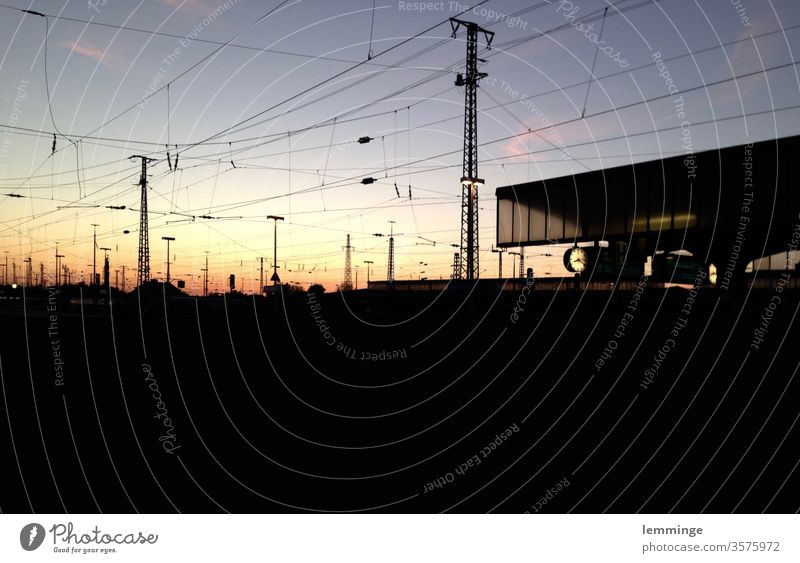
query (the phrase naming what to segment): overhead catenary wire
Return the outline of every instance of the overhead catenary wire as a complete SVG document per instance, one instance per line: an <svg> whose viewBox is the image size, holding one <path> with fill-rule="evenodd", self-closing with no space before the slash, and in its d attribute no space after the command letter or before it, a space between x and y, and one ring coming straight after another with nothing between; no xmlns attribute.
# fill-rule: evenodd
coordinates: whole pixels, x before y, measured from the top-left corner
<svg viewBox="0 0 800 563"><path fill-rule="evenodd" d="M204 142L215 139L231 131L236 128L257 118L294 100L358 68L369 61L363 60L345 69L317 82L290 96L250 116L222 129L222 130L203 139L199 142ZM375 55L375 57L382 56L399 48L404 45L449 22L450 18L435 24L412 36L405 38L391 46L384 49ZM490 0L482 0L469 7L464 6L465 9L459 12L456 17L464 14L471 10L484 4Z"/></svg>
<svg viewBox="0 0 800 563"><path fill-rule="evenodd" d="M91 135L141 104L144 101L165 89L168 85L176 81L201 64L215 55L223 48L262 20L281 9L290 0L284 0L283 2L253 23L244 30L240 32L232 39L222 44L211 53L182 72L176 77L163 86L146 95L142 100L120 112L87 134L80 137L82 139ZM359 66L366 63L366 61L359 61L351 67L317 84L310 87L286 100L278 103L275 108L310 91ZM377 54L376 57L387 53L437 27L442 24L440 23L435 25L384 50ZM193 147L204 143L207 141L202 141L189 144L188 147ZM489 0L482 0L473 7L477 7ZM0 4L0 6L13 9L18 9L10 6ZM222 134L220 133L208 139L210 140L217 137ZM259 115L273 108L268 109L255 115ZM256 116L252 116L245 121L252 119ZM45 16L42 14L36 13L36 15ZM292 4L296 3L300 0L296 0Z"/></svg>
<svg viewBox="0 0 800 563"><path fill-rule="evenodd" d="M549 4L550 2L546 1L536 5L523 9L515 13L514 15L518 15L525 12L531 11L538 8ZM642 6L647 3L641 3L634 6L629 7L624 9L624 11L631 9L635 9ZM539 34L538 34L523 40L526 41L543 36L540 32ZM558 27L553 31L559 31L557 30L566 29L564 25ZM414 87L418 84L423 82L419 80L417 84L413 84L406 88L406 89ZM594 12L587 15L588 21L591 20L591 17ZM626 0L621 0L614 5L616 5ZM191 146L195 146L201 143L195 143ZM176 160L177 162L178 154L176 150ZM657 2L661 0L659 0L653 0ZM479 3L475 6L480 5Z"/></svg>
<svg viewBox="0 0 800 563"><path fill-rule="evenodd" d="M782 33L799 28L800 24L796 24L779 29L767 31L744 38L740 38L663 59L665 63L670 62L742 43L750 43L752 40ZM231 140L235 143L250 142L255 140L272 139L278 139L290 133L294 134L330 126L330 121L323 121L309 126L293 130L286 133L267 134L248 138ZM160 145L159 141L150 141L86 135L81 137L82 142L89 140L96 141L121 142L140 145ZM4 124L0 124L0 128L12 133L23 134L53 136L52 132ZM586 79L563 86L559 86L536 94L530 98L542 96L589 84L590 80ZM650 67L650 62L638 66L624 69L594 78L594 81L604 80ZM358 121L395 113L398 110L387 110L345 120L339 118L339 123ZM432 125L463 117L459 114L451 117L428 123L423 125ZM207 142L205 143L191 143L192 146L226 144L232 141ZM435 98L450 89L449 85L448 88L428 98L415 102L412 107L424 102L431 98ZM518 103L517 99L501 104L504 106ZM481 110L485 112L502 106L493 106ZM532 39L543 37L542 33L537 33ZM177 144L176 148L189 145L190 143ZM27 177L11 178L27 181ZM102 165L94 165L87 168L97 167ZM546 33L553 33L552 29ZM249 150L245 148L235 150ZM641 7L638 5L631 8ZM151 155L156 153L147 153Z"/></svg>
<svg viewBox="0 0 800 563"><path fill-rule="evenodd" d="M595 139L588 141L566 145L565 148L574 148L580 146L585 146L637 136L658 134L659 132L680 129L680 125L656 130L649 130L601 139ZM692 123L696 126L712 124L719 121L723 121L773 113L777 111L791 111L800 109L800 104L786 107L735 115ZM669 98L673 94L668 94L587 115L584 119L595 117L659 100ZM332 189L352 186L360 184L359 177L353 176L327 185L325 189ZM449 156L460 153L462 149L455 149L413 161L410 164L416 164ZM480 143L479 147L490 145L506 141L529 134L529 131L513 134ZM274 200L286 196L279 194L246 202L242 205L250 205L257 202ZM432 172L437 170L450 168L454 165L447 165L418 171L413 174ZM551 125L558 126L579 121L583 118L576 117ZM741 78L746 75L721 80L714 83L708 83L709 86ZM777 66L767 70L774 70L778 68L800 64L800 60L795 62ZM313 186L299 192L295 192L295 195L320 188L320 186ZM559 149L548 148L532 153L538 154ZM682 93L705 87L701 85L696 87L683 90ZM528 155L519 154L511 156L494 158L515 158ZM531 130L535 132L546 130L548 126ZM761 74L763 71L756 71L750 75ZM239 204L233 204L232 208L237 208Z"/></svg>
<svg viewBox="0 0 800 563"><path fill-rule="evenodd" d="M251 23L244 29L236 34L229 40L219 45L218 47L183 71L164 85L157 88L152 92L146 95L134 104L121 111L91 131L86 135L91 135L108 125L137 107L143 102L164 90L170 85L213 57L229 44L267 18L280 11L291 1L289 0L283 0L278 5L271 9ZM0 5L5 8L18 9L14 7L5 5ZM301 0L294 0L289 5L294 5ZM36 13L39 15L47 19L44 14Z"/></svg>
<svg viewBox="0 0 800 563"><path fill-rule="evenodd" d="M35 12L1 3L0 7L50 18L56 20L66 21L148 35L152 36L183 40L189 39L194 42L213 45L224 46L237 49L310 59L341 63L355 63L355 60L335 57L314 55L305 53L249 45L232 42L228 43L211 39L195 36L180 35L157 30L139 28L130 26L114 24L99 21L95 18L87 19ZM371 62L371 66L387 66L382 64Z"/></svg>
<svg viewBox="0 0 800 563"><path fill-rule="evenodd" d="M604 8L601 25L598 37L598 41L595 46L595 50L592 65L589 74L589 81L587 85L586 93L583 104L583 108L581 112L582 118L585 114L586 108L594 76L598 55L600 48L600 43L601 43L608 10L608 6Z"/></svg>
<svg viewBox="0 0 800 563"><path fill-rule="evenodd" d="M650 130L602 139L597 139L590 141L568 145L568 149L578 146L594 145L598 143L605 142L643 135L650 135L665 131L672 130L680 127L665 128L654 131ZM784 111L800 109L800 106L790 106L785 108L778 108L774 110L767 110L760 112L752 112L745 115L735 115L704 121L694 123L695 127L733 119L741 119L745 117L760 115L777 111ZM220 209L225 209L230 210L260 202L274 199L282 196L281 194L265 198L232 204L227 204L220 206ZM662 99L667 96L661 96L645 100L614 109L619 110L645 103L649 103L657 99ZM440 158L448 155L460 152L457 150L414 161L417 163ZM503 141L522 135L529 134L525 132L516 135L512 135L480 144L485 145ZM448 168L449 166L428 168L414 173L421 173L433 171L439 169ZM539 151L535 151L535 155L551 151L556 149L543 149ZM795 62L766 69L766 71L793 64L799 64ZM719 83L737 79L742 76L720 80ZM335 187L344 187L348 184L333 186L328 184L327 189ZM514 158L524 155L515 155L508 157L499 157L502 158ZM606 110L595 115L607 113L613 110ZM311 187L311 191L320 187ZM585 118L594 117L590 115ZM568 121L576 121L574 119ZM354 186L354 183L349 184ZM344 181L349 179L342 179ZM304 192L309 190L303 190Z"/></svg>
<svg viewBox="0 0 800 563"><path fill-rule="evenodd" d="M52 174L51 177L52 179ZM230 148L230 145L229 146ZM409 152L410 152L410 151L409 150ZM409 158L409 160L410 160L410 159ZM384 166L384 168L385 168L385 167Z"/></svg>
<svg viewBox="0 0 800 563"><path fill-rule="evenodd" d="M368 55L367 59L371 60L373 56L372 45L374 26L375 18L376 0L373 0L373 4L371 14L370 34L369 39Z"/></svg>

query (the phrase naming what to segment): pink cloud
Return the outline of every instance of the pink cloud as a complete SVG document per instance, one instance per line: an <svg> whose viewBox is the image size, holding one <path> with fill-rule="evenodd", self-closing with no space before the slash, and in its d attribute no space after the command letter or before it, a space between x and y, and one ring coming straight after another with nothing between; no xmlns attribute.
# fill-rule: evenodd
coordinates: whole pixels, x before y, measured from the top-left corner
<svg viewBox="0 0 800 563"><path fill-rule="evenodd" d="M548 120L543 123L541 119L533 117L522 120L525 124L535 134L521 134L507 141L503 146L504 155L513 158L528 158L531 151L534 162L537 158L537 154L541 154L541 158L545 160L552 160L562 154L562 148L570 153L570 146L576 143L591 142L620 134L619 126L613 122L588 122L589 128L585 122L575 123L550 127L545 126L553 122ZM602 155L602 147L596 150Z"/></svg>
<svg viewBox="0 0 800 563"><path fill-rule="evenodd" d="M112 69L114 68L114 64L108 53L105 53L84 40L79 41L81 42L69 41L62 44L62 46L68 48L74 52L99 62L105 66Z"/></svg>

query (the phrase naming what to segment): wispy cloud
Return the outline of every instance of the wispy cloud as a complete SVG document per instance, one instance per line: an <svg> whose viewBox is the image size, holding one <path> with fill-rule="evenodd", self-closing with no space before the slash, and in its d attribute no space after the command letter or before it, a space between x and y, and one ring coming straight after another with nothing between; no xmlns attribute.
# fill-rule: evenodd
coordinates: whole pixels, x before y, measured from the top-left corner
<svg viewBox="0 0 800 563"><path fill-rule="evenodd" d="M115 65L109 54L104 52L90 44L87 40L82 39L79 41L67 41L61 45L76 53L99 62L108 68L115 69Z"/></svg>

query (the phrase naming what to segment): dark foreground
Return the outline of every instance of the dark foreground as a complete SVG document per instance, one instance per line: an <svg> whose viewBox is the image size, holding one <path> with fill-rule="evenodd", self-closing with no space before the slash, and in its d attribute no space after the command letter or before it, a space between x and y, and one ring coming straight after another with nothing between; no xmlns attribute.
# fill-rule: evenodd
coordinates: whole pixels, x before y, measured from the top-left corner
<svg viewBox="0 0 800 563"><path fill-rule="evenodd" d="M114 300L111 305L47 300L47 295L2 305L0 446L4 479L0 502L2 512L283 512L288 511L479 512L795 512L798 508L798 431L798 296L794 291L700 292L694 301L687 290L647 288L637 292L533 292L522 300L520 291L471 295L467 292L367 292L262 298Z"/></svg>

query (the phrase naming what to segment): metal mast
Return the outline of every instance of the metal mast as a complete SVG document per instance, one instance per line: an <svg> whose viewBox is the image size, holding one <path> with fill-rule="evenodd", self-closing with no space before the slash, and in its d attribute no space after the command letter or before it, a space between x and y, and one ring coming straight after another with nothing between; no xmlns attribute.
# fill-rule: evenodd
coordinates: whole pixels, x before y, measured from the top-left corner
<svg viewBox="0 0 800 563"><path fill-rule="evenodd" d="M274 272L270 279L275 287L280 283L280 278L277 272L278 267L277 262L277 221L279 220L283 221L285 217L272 215L268 215L267 220L274 220L274 251L273 266Z"/></svg>
<svg viewBox="0 0 800 563"><path fill-rule="evenodd" d="M388 258L387 277L387 284L390 286L394 284L395 278L395 265L394 246L393 229L393 225L396 221L389 221L391 225L390 229L389 248Z"/></svg>
<svg viewBox="0 0 800 563"><path fill-rule="evenodd" d="M498 275L498 280L503 279L503 271L502 258L503 254L507 250L504 248L492 248L491 253L497 253L499 258Z"/></svg>
<svg viewBox="0 0 800 563"><path fill-rule="evenodd" d="M465 104L463 170L461 181L462 187L462 208L459 275L461 279L473 280L479 278L478 187L485 183L478 175L477 98L478 81L488 75L477 70L478 33L483 33L487 48L490 48L495 33L484 29L477 24L454 18L450 18L453 39L461 25L467 28L466 73L457 75L455 85L465 87Z"/></svg>
<svg viewBox="0 0 800 563"><path fill-rule="evenodd" d="M453 268L451 279L460 279L461 275L461 257L459 253L454 253L453 264L452 268Z"/></svg>
<svg viewBox="0 0 800 563"><path fill-rule="evenodd" d="M258 293L263 295L264 291L264 259L265 258L261 257L259 258L260 262L260 272L259 285L259 289Z"/></svg>
<svg viewBox="0 0 800 563"><path fill-rule="evenodd" d="M97 280L96 265L96 256L97 246L96 233L96 229L99 224L91 224L93 227L93 270L90 285L94 286L98 285L96 281Z"/></svg>
<svg viewBox="0 0 800 563"><path fill-rule="evenodd" d="M141 287L142 285L150 280L150 262L149 239L148 217L147 200L147 163L156 159L154 159L139 155L130 156L131 159L140 158L142 167L139 184L141 188L140 219L137 278L137 287Z"/></svg>
<svg viewBox="0 0 800 563"><path fill-rule="evenodd" d="M524 247L520 247L519 260L519 278L525 278L525 256Z"/></svg>
<svg viewBox="0 0 800 563"><path fill-rule="evenodd" d="M33 258L29 257L24 259L25 264L26 262L25 271L25 276L24 285L29 288L33 286L32 277L33 279L32 268L32 259Z"/></svg>
<svg viewBox="0 0 800 563"><path fill-rule="evenodd" d="M56 242L56 251L55 258L56 264L55 285L57 286L61 285L62 280L61 277L61 272L62 268L61 263L61 259L65 256L58 253L58 242Z"/></svg>
<svg viewBox="0 0 800 563"><path fill-rule="evenodd" d="M208 251L206 251L205 263L205 267L203 270L204 274L203 287L203 295L204 297L208 295Z"/></svg>
<svg viewBox="0 0 800 563"><path fill-rule="evenodd" d="M104 257L103 276L103 286L109 289L110 283L110 265L108 252L112 249L109 248L100 248L105 251Z"/></svg>
<svg viewBox="0 0 800 563"><path fill-rule="evenodd" d="M351 252L352 248L350 242L350 234L347 235L345 250L345 263L344 280L342 286L342 291L348 291L352 289L352 279L351 256Z"/></svg>

